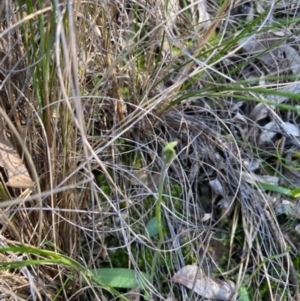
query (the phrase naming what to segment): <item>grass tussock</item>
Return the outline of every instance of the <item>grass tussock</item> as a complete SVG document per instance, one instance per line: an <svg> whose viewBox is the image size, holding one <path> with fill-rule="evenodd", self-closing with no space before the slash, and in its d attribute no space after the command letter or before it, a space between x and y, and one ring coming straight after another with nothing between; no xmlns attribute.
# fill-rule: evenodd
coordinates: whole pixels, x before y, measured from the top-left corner
<svg viewBox="0 0 300 301"><path fill-rule="evenodd" d="M17 0L0 2L0 133L0 300L134 300L219 299L223 297L210 297L196 286L204 279L211 279L210 291L219 290L229 280L232 285L229 300L299 300L299 209L297 201L299 194L299 88L298 76L300 69L298 18L298 8L283 2L265 3L230 1L88 1L31 1ZM174 274L190 265L196 265L200 271L194 285L175 281Z"/></svg>

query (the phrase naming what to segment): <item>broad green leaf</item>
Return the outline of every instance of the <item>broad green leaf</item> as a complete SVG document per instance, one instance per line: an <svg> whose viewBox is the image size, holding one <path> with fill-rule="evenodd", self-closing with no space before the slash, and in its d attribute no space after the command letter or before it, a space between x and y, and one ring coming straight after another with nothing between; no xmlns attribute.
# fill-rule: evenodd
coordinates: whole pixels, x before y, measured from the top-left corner
<svg viewBox="0 0 300 301"><path fill-rule="evenodd" d="M121 268L100 268L91 270L91 273L94 274L97 279L106 285L116 288L134 288L136 287L145 288L145 281L150 279L149 275L143 272L139 273L131 269Z"/></svg>
<svg viewBox="0 0 300 301"><path fill-rule="evenodd" d="M157 235L159 232L157 221L157 219L158 218L155 217L151 218L148 222L146 226L147 233L149 236L149 237Z"/></svg>

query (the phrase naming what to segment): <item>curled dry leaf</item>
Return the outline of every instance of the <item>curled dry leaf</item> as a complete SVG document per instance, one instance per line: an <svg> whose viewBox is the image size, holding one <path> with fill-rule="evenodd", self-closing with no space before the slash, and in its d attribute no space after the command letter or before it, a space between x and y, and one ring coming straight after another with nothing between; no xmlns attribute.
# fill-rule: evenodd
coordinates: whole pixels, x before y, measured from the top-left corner
<svg viewBox="0 0 300 301"><path fill-rule="evenodd" d="M273 67L278 65L278 61L283 59L283 50L281 46L284 42L284 37L279 37L270 32L267 33L260 34L252 38L244 38L239 41L239 45L248 53L255 56L260 60L267 66Z"/></svg>
<svg viewBox="0 0 300 301"><path fill-rule="evenodd" d="M278 127L276 122L272 121L271 121L262 128L262 131L259 137L259 144L267 143L271 141L276 134Z"/></svg>
<svg viewBox="0 0 300 301"><path fill-rule="evenodd" d="M216 179L209 181L209 185L214 193L217 195L225 196L223 195L225 195L223 186L221 182L216 177Z"/></svg>
<svg viewBox="0 0 300 301"><path fill-rule="evenodd" d="M173 276L172 281L183 285L190 289L192 289L198 294L208 299L227 300L231 300L234 294L236 289L235 285L232 281L226 280L222 280L214 279L210 277L206 276L202 269L194 265L187 265L181 269Z"/></svg>
<svg viewBox="0 0 300 301"><path fill-rule="evenodd" d="M5 131L5 127L4 122L2 118L0 118L0 166L7 170L8 177L8 181L5 185L16 188L30 188L34 186L34 183L31 178L23 161L16 150L6 136Z"/></svg>
<svg viewBox="0 0 300 301"><path fill-rule="evenodd" d="M269 108L264 105L266 104L260 103L258 104L257 104L251 112L249 116L250 119L256 122L265 118L269 115Z"/></svg>
<svg viewBox="0 0 300 301"><path fill-rule="evenodd" d="M300 135L300 130L298 126L292 123L288 122L285 122L279 125L280 129L282 129L283 130L285 134L290 135L295 137L299 137Z"/></svg>
<svg viewBox="0 0 300 301"><path fill-rule="evenodd" d="M205 213L201 219L199 220L202 222L204 222L211 219L212 218L212 214L210 213Z"/></svg>
<svg viewBox="0 0 300 301"><path fill-rule="evenodd" d="M274 136L278 133L282 133L283 135L287 135L291 136L298 137L300 136L300 131L299 127L294 124L289 122L285 122L281 124L275 121L272 121L268 123L262 128L262 132L259 138L259 142L262 143L267 143L271 141Z"/></svg>
<svg viewBox="0 0 300 301"><path fill-rule="evenodd" d="M290 46L286 45L287 46L282 47L286 58L288 61L293 74L299 74L300 70L300 58L299 54L297 50Z"/></svg>
<svg viewBox="0 0 300 301"><path fill-rule="evenodd" d="M300 55L296 49L286 44L285 39L285 34L282 32L266 32L268 33L258 34L253 37L244 38L239 41L239 45L243 48L245 52L253 56L257 56L257 58L264 64L270 68L278 68L279 71L285 70L291 70L293 74L299 74L300 70Z"/></svg>
<svg viewBox="0 0 300 301"><path fill-rule="evenodd" d="M261 160L257 160L253 158L251 160L247 159L243 160L243 163L247 170L250 171L254 171L260 168L261 164Z"/></svg>

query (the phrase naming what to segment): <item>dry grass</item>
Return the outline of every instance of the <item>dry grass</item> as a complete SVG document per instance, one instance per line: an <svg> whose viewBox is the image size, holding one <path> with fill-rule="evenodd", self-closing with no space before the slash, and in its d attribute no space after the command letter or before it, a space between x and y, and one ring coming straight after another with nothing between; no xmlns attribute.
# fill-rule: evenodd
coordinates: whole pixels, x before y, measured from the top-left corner
<svg viewBox="0 0 300 301"><path fill-rule="evenodd" d="M0 246L24 246L53 251L73 259L88 270L105 266L130 268L149 273L158 239L145 235L148 221L154 216L159 174L163 165L161 155L164 145L171 141L178 140L177 156L169 168L165 184L162 213L165 225L165 241L151 290L155 298L173 296L197 300L201 298L186 288L169 281L175 271L190 263L201 265L209 276L230 279L247 290L251 300L299 300L298 259L290 239L276 215L276 202L283 201L283 194L258 190L256 175L270 177L287 177L282 163L290 147L282 130L270 143L260 144L259 138L264 125L270 120L299 122L296 92L288 97L287 106L270 106L265 118L257 119L264 106L257 107L256 103L275 100L278 86L296 82L290 69L284 71L264 65L249 53L238 51L240 39L268 27L268 12L255 15L244 24L240 36L232 34L242 22L235 14L241 4L225 1L222 6L213 0L206 3L210 19L202 20L182 3L157 1L76 1L72 4L57 0L51 2L7 1L0 4L1 25L0 42L0 112L7 124L4 130L24 161L35 184L34 188L26 190L8 187L5 170L1 171L5 193L0 202ZM86 284L74 271L62 264L42 264L14 269L2 269L0 276L0 300L108 300L114 298L103 287ZM26 253L4 252L0 261L25 261L40 258ZM293 43L288 40L299 36L297 31L284 37L282 43ZM296 16L286 15L288 26L297 22ZM261 84L259 70L265 72L267 84ZM267 85L272 85L271 97L267 97ZM251 170L250 164L259 163L258 169ZM272 27L289 27L272 23ZM284 216L286 223L290 225L289 217ZM238 290L233 299L238 300Z"/></svg>

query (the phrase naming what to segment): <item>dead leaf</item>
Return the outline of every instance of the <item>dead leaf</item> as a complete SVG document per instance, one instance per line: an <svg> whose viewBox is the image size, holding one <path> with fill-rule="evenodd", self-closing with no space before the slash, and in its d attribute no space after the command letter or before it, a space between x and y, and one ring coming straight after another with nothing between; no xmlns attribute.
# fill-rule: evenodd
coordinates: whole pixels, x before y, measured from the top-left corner
<svg viewBox="0 0 300 301"><path fill-rule="evenodd" d="M223 186L221 182L216 177L216 179L209 181L209 185L214 193L214 194L223 196L225 195Z"/></svg>
<svg viewBox="0 0 300 301"><path fill-rule="evenodd" d="M259 138L259 143L261 143L261 144L270 142L272 139L276 134L277 133L281 133L285 134L289 136L299 137L300 135L300 131L299 127L292 123L288 122L284 122L280 124L276 121L272 121L268 123L263 127L262 128L262 132Z"/></svg>
<svg viewBox="0 0 300 301"><path fill-rule="evenodd" d="M268 33L257 34L256 36L244 38L239 41L239 45L243 48L246 53L256 57L266 66L272 69L276 68L278 71L287 70L291 70L293 74L299 74L300 70L300 55L296 49L286 44L286 34L283 32L266 32Z"/></svg>
<svg viewBox="0 0 300 301"><path fill-rule="evenodd" d="M254 171L258 169L261 165L261 160L257 160L253 158L250 160L248 159L244 159L243 162L244 165L248 171Z"/></svg>
<svg viewBox="0 0 300 301"><path fill-rule="evenodd" d="M273 138L276 135L278 127L277 123L273 121L272 121L268 123L262 128L262 131L259 137L259 144L269 143Z"/></svg>
<svg viewBox="0 0 300 301"><path fill-rule="evenodd" d="M106 245L103 245L100 250L99 252L99 256L104 260L106 260L108 256L107 247Z"/></svg>
<svg viewBox="0 0 300 301"><path fill-rule="evenodd" d="M231 300L234 294L236 289L235 285L232 281L226 280L222 280L214 279L205 275L204 271L200 268L194 265L187 265L181 269L173 276L172 281L184 285L190 289L194 289L194 292L208 299Z"/></svg>
<svg viewBox="0 0 300 301"><path fill-rule="evenodd" d="M34 186L34 183L31 178L24 163L20 157L16 149L12 145L5 133L5 129L4 120L0 117L0 166L7 170L8 178L8 182L5 184L14 188L30 188Z"/></svg>
<svg viewBox="0 0 300 301"><path fill-rule="evenodd" d="M20 174L10 177L6 183L6 185L7 185L14 188L32 188L34 185L34 183L30 177L28 173L26 174ZM20 168L19 170L18 168L18 172L21 172Z"/></svg>
<svg viewBox="0 0 300 301"><path fill-rule="evenodd" d="M264 105L263 103L258 103L251 112L249 116L250 119L256 122L265 118L269 115L269 108Z"/></svg>
<svg viewBox="0 0 300 301"><path fill-rule="evenodd" d="M288 122L283 122L285 123L282 123L281 127L285 133L286 134L289 136L298 137L300 136L300 131L299 127L292 123Z"/></svg>
<svg viewBox="0 0 300 301"><path fill-rule="evenodd" d="M199 220L202 222L204 222L212 218L212 214L210 213L205 213L201 219Z"/></svg>
<svg viewBox="0 0 300 301"><path fill-rule="evenodd" d="M255 56L260 60L266 65L272 67L277 66L279 61L283 59L283 51L282 46L285 42L283 37L279 37L274 34L270 32L257 35L251 38L243 38L238 42L241 47L248 53Z"/></svg>
<svg viewBox="0 0 300 301"><path fill-rule="evenodd" d="M300 57L298 51L292 47L287 45L287 46L282 47L285 54L286 58L288 61L293 74L299 74L300 70Z"/></svg>

